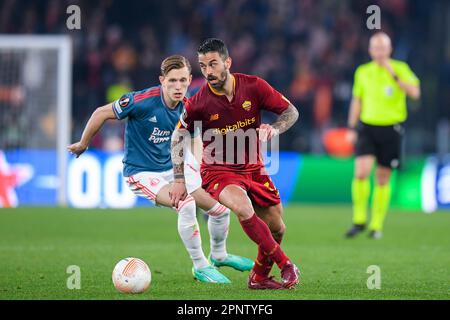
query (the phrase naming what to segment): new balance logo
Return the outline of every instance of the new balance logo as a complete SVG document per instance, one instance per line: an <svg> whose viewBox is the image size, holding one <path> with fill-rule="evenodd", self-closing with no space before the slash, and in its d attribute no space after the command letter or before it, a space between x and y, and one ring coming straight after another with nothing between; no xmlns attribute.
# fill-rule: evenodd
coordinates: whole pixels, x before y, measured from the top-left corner
<svg viewBox="0 0 450 320"><path fill-rule="evenodd" d="M155 123L157 122L156 116L154 116L150 118L149 121Z"/></svg>

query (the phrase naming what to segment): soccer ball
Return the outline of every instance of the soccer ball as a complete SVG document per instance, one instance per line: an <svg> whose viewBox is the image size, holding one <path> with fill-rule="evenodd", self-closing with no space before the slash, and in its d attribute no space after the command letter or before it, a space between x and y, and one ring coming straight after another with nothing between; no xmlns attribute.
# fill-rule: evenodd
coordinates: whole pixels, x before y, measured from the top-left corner
<svg viewBox="0 0 450 320"><path fill-rule="evenodd" d="M130 257L121 260L117 263L112 273L112 280L114 285L117 290L123 293L142 293L147 290L150 284L151 280L151 272L147 264L143 260L136 258Z"/></svg>

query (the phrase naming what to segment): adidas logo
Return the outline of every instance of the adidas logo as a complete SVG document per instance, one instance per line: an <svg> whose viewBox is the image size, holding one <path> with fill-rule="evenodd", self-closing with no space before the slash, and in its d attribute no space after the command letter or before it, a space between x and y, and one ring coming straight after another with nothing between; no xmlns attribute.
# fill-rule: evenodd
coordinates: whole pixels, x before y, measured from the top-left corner
<svg viewBox="0 0 450 320"><path fill-rule="evenodd" d="M154 116L150 118L149 121L155 123L157 122L156 116Z"/></svg>

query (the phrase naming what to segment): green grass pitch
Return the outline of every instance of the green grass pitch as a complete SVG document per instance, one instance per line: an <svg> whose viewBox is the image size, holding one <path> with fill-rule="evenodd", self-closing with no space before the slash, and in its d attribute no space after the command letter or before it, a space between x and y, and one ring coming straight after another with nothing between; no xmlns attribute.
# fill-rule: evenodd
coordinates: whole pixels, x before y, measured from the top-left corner
<svg viewBox="0 0 450 320"><path fill-rule="evenodd" d="M229 285L202 284L194 281L191 274L191 262L178 236L176 225L176 214L168 209L152 208L142 208L127 210L85 210L54 208L0 209L0 299L178 299L182 300L217 299L223 300L242 299L450 299L450 213L441 211L430 215L417 212L404 212L392 209L387 218L384 237L379 240L368 239L366 233L353 240L344 239L343 234L351 224L350 206L313 206L301 205L287 207L284 212L287 231L282 247L299 266L302 272L301 284L296 290L272 291L249 291L246 286L247 274L228 269L221 269L233 282ZM112 285L111 273L114 266L122 257L138 257L147 262L152 272L152 282L149 290L143 294L127 295L118 293ZM233 214L228 241L228 252L254 258L256 253L256 246L247 238ZM381 273L381 289L369 290L367 286L367 268L372 265L379 265ZM69 265L78 265L81 271L81 289L69 290L66 285L69 275L66 271ZM204 249L209 254L209 243L205 220L199 217ZM275 275L279 277L278 269L274 267Z"/></svg>

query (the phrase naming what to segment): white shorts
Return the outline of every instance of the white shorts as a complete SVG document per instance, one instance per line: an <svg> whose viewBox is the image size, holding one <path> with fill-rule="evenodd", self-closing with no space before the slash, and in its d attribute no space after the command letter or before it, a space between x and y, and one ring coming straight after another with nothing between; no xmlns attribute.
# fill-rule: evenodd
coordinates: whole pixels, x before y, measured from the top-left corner
<svg viewBox="0 0 450 320"><path fill-rule="evenodd" d="M144 171L128 177L125 177L126 182L133 193L147 199L154 204L156 204L156 196L163 187L173 182L173 169L161 172L156 172ZM200 166L191 152L187 152L184 168L187 192L190 194L201 187L202 182L200 174Z"/></svg>

